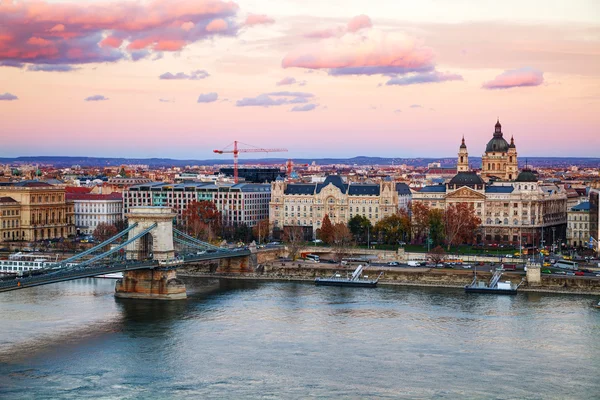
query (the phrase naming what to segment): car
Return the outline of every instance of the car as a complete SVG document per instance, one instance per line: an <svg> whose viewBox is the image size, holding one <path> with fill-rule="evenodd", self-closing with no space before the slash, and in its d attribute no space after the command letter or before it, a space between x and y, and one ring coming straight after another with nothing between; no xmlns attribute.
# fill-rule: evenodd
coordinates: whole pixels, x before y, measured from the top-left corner
<svg viewBox="0 0 600 400"><path fill-rule="evenodd" d="M552 265L548 262L544 262L543 265L543 267L549 267Z"/></svg>
<svg viewBox="0 0 600 400"><path fill-rule="evenodd" d="M389 261L388 266L399 266L400 264L399 262L393 261L391 262L390 263Z"/></svg>
<svg viewBox="0 0 600 400"><path fill-rule="evenodd" d="M570 272L566 272L566 275L570 276L574 276L575 274L576 273L572 272L568 271Z"/></svg>
<svg viewBox="0 0 600 400"><path fill-rule="evenodd" d="M600 277L600 274L597 274L594 276L599 277Z"/></svg>
<svg viewBox="0 0 600 400"><path fill-rule="evenodd" d="M544 269L540 272L542 273L547 274L552 274L552 271L549 269Z"/></svg>
<svg viewBox="0 0 600 400"><path fill-rule="evenodd" d="M465 265L467 264L463 265L463 269L470 269L473 267L470 265Z"/></svg>
<svg viewBox="0 0 600 400"><path fill-rule="evenodd" d="M506 256L504 257L509 258L513 258L513 255L511 254L506 254Z"/></svg>
<svg viewBox="0 0 600 400"><path fill-rule="evenodd" d="M442 263L438 263L437 265L436 263L436 268L443 268L446 266Z"/></svg>
<svg viewBox="0 0 600 400"><path fill-rule="evenodd" d="M574 275L579 276L585 276L585 273L582 271L576 271L575 270Z"/></svg>
<svg viewBox="0 0 600 400"><path fill-rule="evenodd" d="M406 244L407 243L403 241L399 241L398 244L401 246L405 246Z"/></svg>
<svg viewBox="0 0 600 400"><path fill-rule="evenodd" d="M555 271L554 274L564 275L568 274L564 271Z"/></svg>
<svg viewBox="0 0 600 400"><path fill-rule="evenodd" d="M317 244L319 243L323 243L324 242L320 239L316 239L311 242Z"/></svg>

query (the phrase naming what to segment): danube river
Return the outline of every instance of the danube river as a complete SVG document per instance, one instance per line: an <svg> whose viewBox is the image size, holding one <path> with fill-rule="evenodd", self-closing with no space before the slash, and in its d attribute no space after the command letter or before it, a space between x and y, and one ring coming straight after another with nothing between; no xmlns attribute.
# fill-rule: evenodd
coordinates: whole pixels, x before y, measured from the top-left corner
<svg viewBox="0 0 600 400"><path fill-rule="evenodd" d="M241 399L246 398L281 399L329 398L550 399L600 399L600 311L591 306L597 297L524 293L515 296L467 295L461 290L382 286L376 289L319 287L304 283L187 279L189 299L170 302L115 299L113 280L88 279L0 294L0 399Z"/></svg>

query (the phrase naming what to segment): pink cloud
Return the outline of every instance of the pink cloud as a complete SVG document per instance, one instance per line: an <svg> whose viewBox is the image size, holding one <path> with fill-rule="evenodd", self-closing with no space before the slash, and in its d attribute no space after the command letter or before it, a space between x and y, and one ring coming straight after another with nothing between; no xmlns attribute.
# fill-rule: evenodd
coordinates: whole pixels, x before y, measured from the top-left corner
<svg viewBox="0 0 600 400"><path fill-rule="evenodd" d="M330 75L363 75L384 74L389 75L413 72L428 72L434 70L434 55L432 49L422 46L418 40L407 36L391 36L385 33L370 30L366 35L345 34L340 38L332 38L321 41L318 45L312 45L299 48L287 54L282 61L282 66L286 68L295 67L310 69L327 69Z"/></svg>
<svg viewBox="0 0 600 400"><path fill-rule="evenodd" d="M190 44L215 35L236 35L239 28L234 22L239 6L231 1L215 0L155 0L148 2L94 2L50 3L44 0L33 2L0 2L0 62L15 62L41 64L71 64L115 61L134 57L133 51L178 51ZM121 49L120 44L124 41L129 42L127 48Z"/></svg>
<svg viewBox="0 0 600 400"><path fill-rule="evenodd" d="M368 16L363 14L355 17L350 20L347 26L347 31L352 32L356 32L362 29L367 28L371 28L372 24L371 20Z"/></svg>
<svg viewBox="0 0 600 400"><path fill-rule="evenodd" d="M100 46L102 47L106 47L119 48L121 45L123 41L121 38L118 38L113 36L109 36L100 42Z"/></svg>
<svg viewBox="0 0 600 400"><path fill-rule="evenodd" d="M485 82L481 87L485 89L506 89L515 87L538 86L544 82L543 72L533 68L527 67L513 70L508 70L499 75L491 81Z"/></svg>
<svg viewBox="0 0 600 400"><path fill-rule="evenodd" d="M313 31L308 33L304 35L304 37L311 38L322 39L340 36L342 36L345 32L343 28L329 28L331 29L326 29Z"/></svg>
<svg viewBox="0 0 600 400"><path fill-rule="evenodd" d="M263 14L262 15L254 14L250 14L246 19L244 25L249 26L251 26L263 24L271 24L275 22L275 20Z"/></svg>
<svg viewBox="0 0 600 400"><path fill-rule="evenodd" d="M286 77L276 83L277 86L286 85L290 85L296 83L296 79L292 77Z"/></svg>
<svg viewBox="0 0 600 400"><path fill-rule="evenodd" d="M210 22L206 27L206 31L209 32L219 32L227 30L228 26L227 22L225 20L221 19L215 19Z"/></svg>

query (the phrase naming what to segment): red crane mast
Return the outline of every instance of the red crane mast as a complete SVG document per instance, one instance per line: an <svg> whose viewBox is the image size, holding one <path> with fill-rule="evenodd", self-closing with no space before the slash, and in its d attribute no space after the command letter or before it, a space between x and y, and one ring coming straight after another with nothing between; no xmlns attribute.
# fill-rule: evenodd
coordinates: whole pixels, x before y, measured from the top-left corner
<svg viewBox="0 0 600 400"><path fill-rule="evenodd" d="M238 141L234 141L234 142L221 150L213 150L213 152L219 154L232 153L234 158L234 182L238 184L238 157L239 153L255 153L262 152L266 153L277 152L286 152L289 150L282 148L268 149L255 147ZM238 148L238 143L249 146L253 148ZM233 149L228 149L232 146L233 144Z"/></svg>

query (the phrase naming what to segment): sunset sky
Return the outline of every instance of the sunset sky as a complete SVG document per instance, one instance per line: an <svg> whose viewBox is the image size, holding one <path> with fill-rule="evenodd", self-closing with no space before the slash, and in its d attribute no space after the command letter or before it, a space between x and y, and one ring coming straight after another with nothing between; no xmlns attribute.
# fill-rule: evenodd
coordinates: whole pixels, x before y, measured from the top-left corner
<svg viewBox="0 0 600 400"><path fill-rule="evenodd" d="M468 0L326 0L242 0L235 2L203 0L109 1L96 0L56 1L0 0L0 156L44 155L128 157L219 158L211 152L236 140L260 147L288 148L288 154L265 154L258 157L350 157L360 155L394 157L430 157L455 156L463 134L471 155L481 155L499 117L507 141L513 135L520 156L600 156L600 1Z"/></svg>

